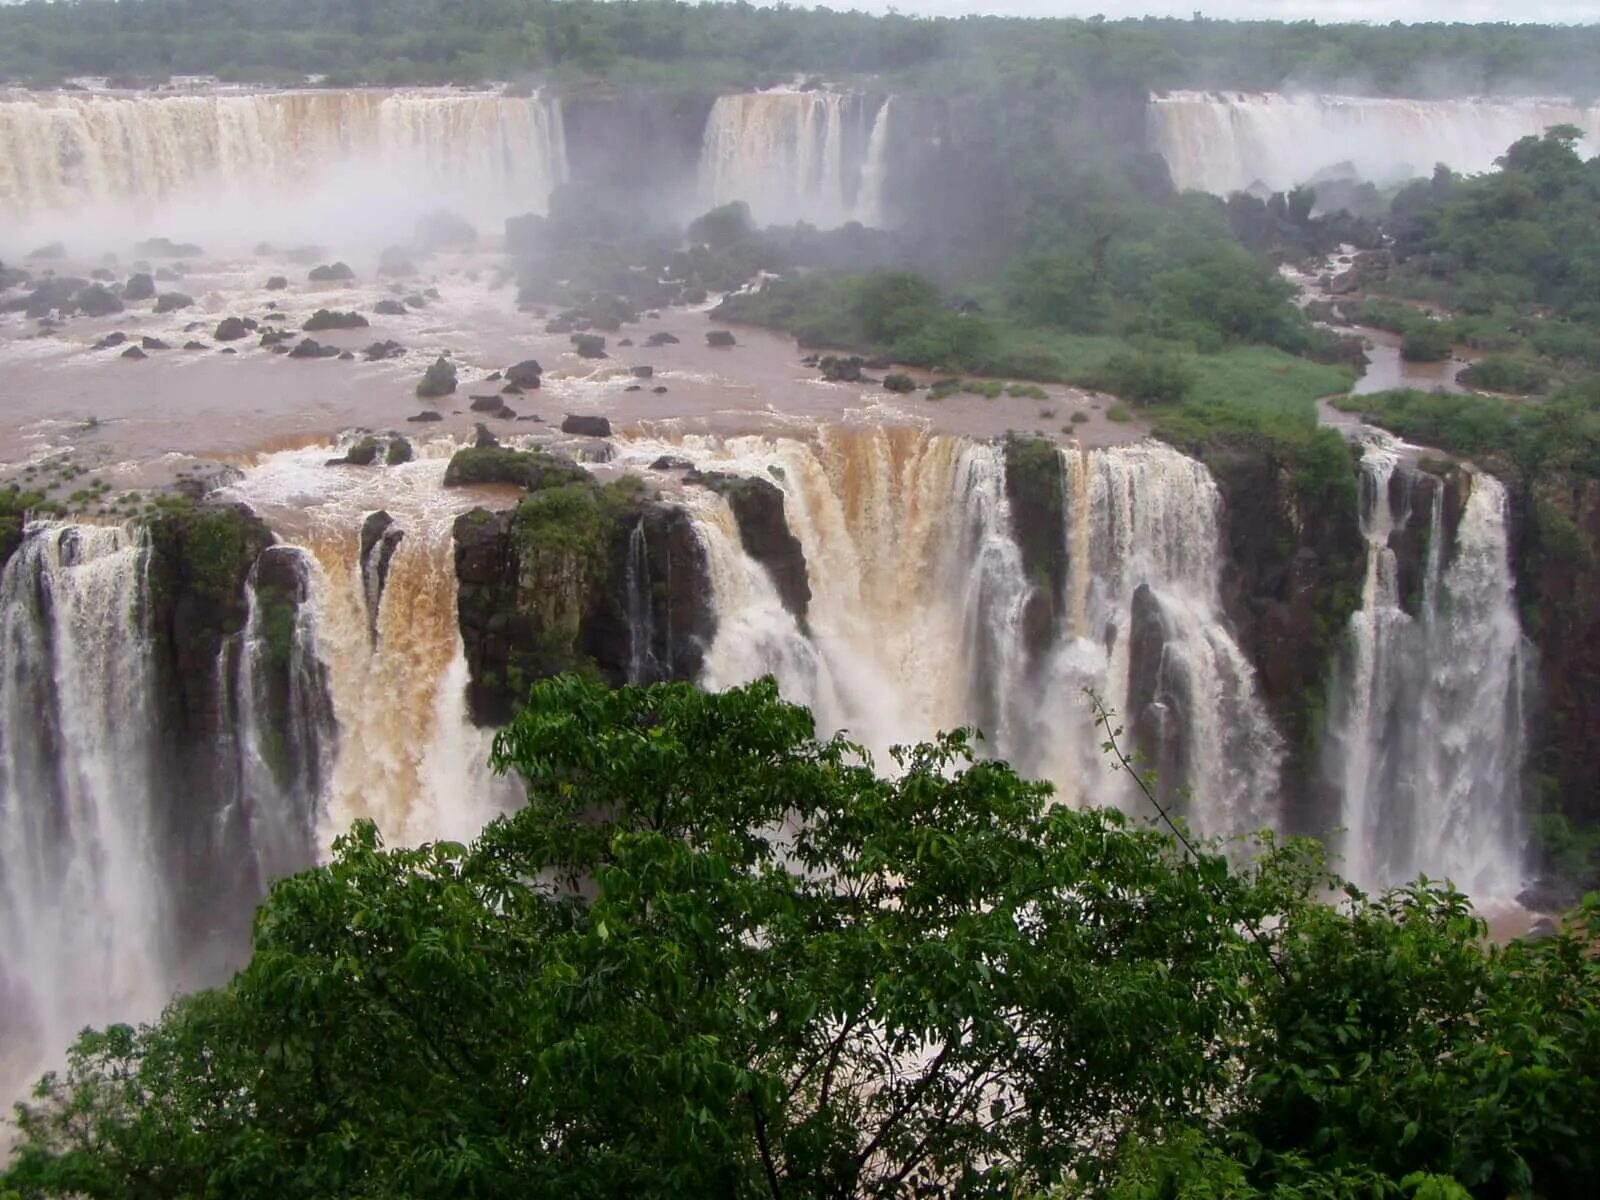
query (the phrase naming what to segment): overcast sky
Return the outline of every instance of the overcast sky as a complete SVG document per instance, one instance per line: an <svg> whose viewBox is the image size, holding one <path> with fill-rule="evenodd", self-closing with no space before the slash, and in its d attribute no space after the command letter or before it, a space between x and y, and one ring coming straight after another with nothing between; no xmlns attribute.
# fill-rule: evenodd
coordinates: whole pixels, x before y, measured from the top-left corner
<svg viewBox="0 0 1600 1200"><path fill-rule="evenodd" d="M1045 0L898 0L824 0L829 8L883 11L891 7L901 12L936 15L987 13L1039 16L1086 16L1097 13L1110 17L1152 15L1189 17L1197 9L1209 17L1261 19L1388 22L1392 21L1600 23L1600 0L1209 0ZM798 0L804 5L818 0Z"/></svg>

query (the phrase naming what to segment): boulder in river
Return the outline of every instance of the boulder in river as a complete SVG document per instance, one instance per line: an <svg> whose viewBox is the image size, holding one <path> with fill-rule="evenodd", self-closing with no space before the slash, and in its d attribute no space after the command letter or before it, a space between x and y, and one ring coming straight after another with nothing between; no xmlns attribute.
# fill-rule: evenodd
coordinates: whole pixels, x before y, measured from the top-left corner
<svg viewBox="0 0 1600 1200"><path fill-rule="evenodd" d="M122 300L114 293L101 284L95 283L78 291L73 300L81 312L92 317L104 316L122 312L124 308Z"/></svg>
<svg viewBox="0 0 1600 1200"><path fill-rule="evenodd" d="M204 253L203 248L197 244L176 242L166 237L154 237L139 243L134 250L137 255L149 258L169 258L173 259L201 257Z"/></svg>
<svg viewBox="0 0 1600 1200"><path fill-rule="evenodd" d="M588 359L599 359L608 357L605 350L606 340L603 336L587 333L573 334L571 339L577 353L580 357Z"/></svg>
<svg viewBox="0 0 1600 1200"><path fill-rule="evenodd" d="M634 378L641 379L649 379L653 377L653 366L647 365L637 365L630 368L630 373Z"/></svg>
<svg viewBox="0 0 1600 1200"><path fill-rule="evenodd" d="M366 347L362 354L368 362L379 361L402 356L405 351L403 346L392 340L386 340L379 342L375 342Z"/></svg>
<svg viewBox="0 0 1600 1200"><path fill-rule="evenodd" d="M680 339L669 332L658 332L650 334L646 341L646 346L654 348L672 344L678 344Z"/></svg>
<svg viewBox="0 0 1600 1200"><path fill-rule="evenodd" d="M288 286L288 281L286 277L280 275L269 278L264 285L266 290L271 291L285 290Z"/></svg>
<svg viewBox="0 0 1600 1200"><path fill-rule="evenodd" d="M188 308L194 305L193 298L185 294L173 291L160 294L157 298L154 308L154 313L161 314Z"/></svg>
<svg viewBox="0 0 1600 1200"><path fill-rule="evenodd" d="M375 314L387 316L407 316L409 311L402 301L392 298L385 298L376 303L373 310Z"/></svg>
<svg viewBox="0 0 1600 1200"><path fill-rule="evenodd" d="M411 423L429 423L442 421L443 417L439 412L431 410L423 410L406 419Z"/></svg>
<svg viewBox="0 0 1600 1200"><path fill-rule="evenodd" d="M369 323L365 317L355 312L341 312L324 309L318 309L301 327L307 332L361 328L367 327Z"/></svg>
<svg viewBox="0 0 1600 1200"><path fill-rule="evenodd" d="M355 275L352 269L345 263L340 261L329 264L323 264L315 267L308 273L308 279L313 282L349 282L355 280Z"/></svg>
<svg viewBox="0 0 1600 1200"><path fill-rule="evenodd" d="M733 332L725 330L713 330L706 333L706 341L708 346L725 348L737 345Z"/></svg>
<svg viewBox="0 0 1600 1200"><path fill-rule="evenodd" d="M427 370L416 388L416 395L421 398L434 398L454 393L457 387L457 372L455 367L447 358L439 357Z"/></svg>
<svg viewBox="0 0 1600 1200"><path fill-rule="evenodd" d="M339 356L341 352L338 347L322 344L308 337L301 340L289 353L289 357L297 359L331 358Z"/></svg>
<svg viewBox="0 0 1600 1200"><path fill-rule="evenodd" d="M606 417L597 415L569 415L562 421L561 432L568 434L587 437L610 437L612 432L611 424Z"/></svg>
<svg viewBox="0 0 1600 1200"><path fill-rule="evenodd" d="M96 350L114 348L122 345L127 342L127 334L117 331L106 335L94 344L91 348Z"/></svg>
<svg viewBox="0 0 1600 1200"><path fill-rule="evenodd" d="M255 322L233 316L223 319L217 326L213 335L215 340L223 342L234 341L245 338L255 327Z"/></svg>
<svg viewBox="0 0 1600 1200"><path fill-rule="evenodd" d="M529 359L517 363L506 369L504 375L509 384L515 385L520 389L536 389L541 386L542 366L535 360Z"/></svg>
<svg viewBox="0 0 1600 1200"><path fill-rule="evenodd" d="M141 347L147 351L161 351L170 350L171 346L166 342L161 339L151 336L144 336L141 341Z"/></svg>
<svg viewBox="0 0 1600 1200"><path fill-rule="evenodd" d="M157 293L154 278L148 273L133 273L124 285L123 294L124 299L130 301L141 301L154 298Z"/></svg>
<svg viewBox="0 0 1600 1200"><path fill-rule="evenodd" d="M148 357L146 353L138 346L130 346L123 351L121 357L125 359L138 360L142 360Z"/></svg>

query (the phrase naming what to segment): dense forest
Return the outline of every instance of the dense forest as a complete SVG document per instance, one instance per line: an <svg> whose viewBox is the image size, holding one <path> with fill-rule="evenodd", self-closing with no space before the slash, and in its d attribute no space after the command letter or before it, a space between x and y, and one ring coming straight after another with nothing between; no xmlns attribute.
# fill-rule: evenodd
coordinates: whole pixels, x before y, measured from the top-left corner
<svg viewBox="0 0 1600 1200"><path fill-rule="evenodd" d="M841 737L818 742L809 712L780 702L772 680L711 695L684 684L613 690L569 676L541 683L495 745L494 764L527 782L529 804L463 843L386 850L369 822L339 840L331 864L276 883L256 922L253 959L227 986L178 999L154 1026L90 1031L20 1111L21 1147L0 1180L2 1197L619 1197L1227 1197L1231 1200L1466 1200L1471 1197L1590 1195L1600 1106L1600 910L1590 901L1563 933L1495 947L1459 893L1424 883L1372 897L1325 875L1315 846L1263 842L1250 866L1109 810L1073 811L954 733L900 752L894 778L881 776Z"/></svg>
<svg viewBox="0 0 1600 1200"><path fill-rule="evenodd" d="M922 86L955 89L995 72L1027 73L1048 65L1090 79L1117 75L1151 88L1272 89L1291 86L1388 94L1475 94L1497 90L1554 92L1588 98L1600 93L1600 30L1504 25L1334 25L1168 20L928 18L741 4L690 4L661 0L147 0L31 0L0 8L0 78L49 84L74 75L110 75L132 82L160 82L172 74L214 74L233 80L299 84L310 73L341 83L463 83L498 80L575 82L594 77L727 85L780 81L797 73L892 74Z"/></svg>

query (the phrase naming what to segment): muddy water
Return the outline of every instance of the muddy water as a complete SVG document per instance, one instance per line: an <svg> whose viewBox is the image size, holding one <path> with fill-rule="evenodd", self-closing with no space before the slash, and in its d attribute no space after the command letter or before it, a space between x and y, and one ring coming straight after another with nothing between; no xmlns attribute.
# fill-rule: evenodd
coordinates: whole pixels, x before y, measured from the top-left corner
<svg viewBox="0 0 1600 1200"><path fill-rule="evenodd" d="M267 257L195 262L182 279L157 284L194 297L194 307L158 316L149 300L105 318L76 317L49 329L18 314L0 314L0 463L16 465L70 447L108 463L149 463L171 454L236 460L257 451L320 441L352 427L467 436L481 417L469 410L471 396L495 394L501 385L489 376L516 361L534 357L546 368L542 390L505 398L520 419L489 422L501 436L543 432L570 414L603 414L621 429L660 434L776 432L834 422L915 425L933 431L988 437L1018 429L1098 446L1140 435L1139 429L1106 421L1104 398L1062 387L1047 388L1049 399L897 396L871 384L830 384L818 378L790 337L739 327L735 348L710 348L703 335L715 325L702 310L669 310L609 336L607 360L581 360L565 336L544 333L545 317L518 311L503 256L486 254L431 257L422 276L394 283L377 278L375 262L350 260L359 278L352 284L310 284L305 263ZM313 334L319 342L358 352L371 342L392 339L408 348L403 356L388 361L293 360L258 345L258 334L222 346L211 336L221 318L238 315L296 331L317 308L359 311L370 327ZM459 391L439 400L419 401L414 385L438 355L448 355L458 366ZM138 360L123 359L123 347L95 351L94 343L115 330L135 343L149 335L175 347ZM376 316L375 303L431 288L439 297L404 316ZM92 263L52 263L59 273L88 277ZM645 340L657 331L676 335L679 344L646 349ZM438 411L444 421L418 426L405 419L423 409ZM289 288L268 292L263 284L275 274L290 279ZM630 367L652 366L653 379L635 379ZM1082 410L1089 420L1069 425L1072 412ZM204 342L205 349L180 349L188 341Z"/></svg>

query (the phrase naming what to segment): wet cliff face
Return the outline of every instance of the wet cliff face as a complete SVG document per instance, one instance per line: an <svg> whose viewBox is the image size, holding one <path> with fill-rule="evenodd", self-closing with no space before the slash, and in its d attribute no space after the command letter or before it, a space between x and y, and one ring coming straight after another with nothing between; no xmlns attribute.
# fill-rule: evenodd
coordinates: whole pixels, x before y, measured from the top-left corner
<svg viewBox="0 0 1600 1200"><path fill-rule="evenodd" d="M1353 458L1346 474L1336 461L1323 464L1332 469L1311 473L1266 451L1218 442L1197 449L1223 493L1226 551L1222 588L1225 608L1257 673L1261 694L1288 746L1284 777L1284 817L1291 832L1326 829L1332 806L1318 785L1316 764L1332 673L1353 613L1359 605L1365 560Z"/></svg>
<svg viewBox="0 0 1600 1200"><path fill-rule="evenodd" d="M507 722L532 681L568 670L594 670L614 685L697 678L714 629L706 557L686 512L619 485L605 487L568 483L532 496L515 509L497 513L478 508L457 519L454 529L459 621L469 670L468 705L472 719L483 726Z"/></svg>
<svg viewBox="0 0 1600 1200"><path fill-rule="evenodd" d="M248 834L229 799L236 794L237 757L233 743L233 664L248 615L247 583L253 566L275 539L265 525L248 508L200 505L176 508L154 518L149 525L151 551L148 566L149 629L158 743L152 761L157 786L172 799L157 812L162 827L154 832L169 845L171 892L179 919L178 943L191 953L202 955L206 944L235 945L248 929L249 916L266 883L255 875Z"/></svg>
<svg viewBox="0 0 1600 1200"><path fill-rule="evenodd" d="M1557 794L1562 813L1571 821L1588 827L1600 822L1600 686L1600 482L1554 482L1516 489L1512 493L1513 562L1524 631L1536 647L1539 703L1534 710L1529 768L1543 791Z"/></svg>
<svg viewBox="0 0 1600 1200"><path fill-rule="evenodd" d="M1025 572L1032 585L1024 616L1026 644L1030 658L1035 664L1054 642L1059 630L1069 567L1065 530L1064 480L1059 451L1053 443L1040 438L1010 437L1005 443L1005 482L1013 535L1021 554Z"/></svg>
<svg viewBox="0 0 1600 1200"><path fill-rule="evenodd" d="M745 552L768 571L786 608L804 625L812 595L803 547L790 529L785 515L783 492L772 482L762 478L711 473L701 477L701 483L725 497L734 515Z"/></svg>

